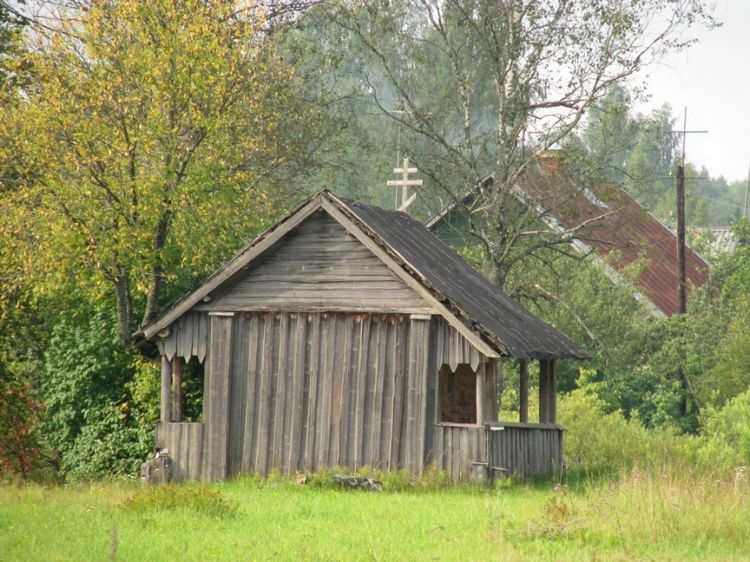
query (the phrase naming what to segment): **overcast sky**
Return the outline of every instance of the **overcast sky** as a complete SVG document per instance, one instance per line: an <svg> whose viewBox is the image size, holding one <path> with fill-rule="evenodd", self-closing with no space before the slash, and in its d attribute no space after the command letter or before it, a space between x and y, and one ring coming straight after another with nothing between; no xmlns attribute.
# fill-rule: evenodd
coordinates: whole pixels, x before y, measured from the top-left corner
<svg viewBox="0 0 750 562"><path fill-rule="evenodd" d="M650 101L640 105L638 109L644 113L667 102L680 117L677 124L681 129L683 109L687 106L687 128L709 130L709 134L694 134L687 137L687 161L705 166L713 177L722 175L729 181L746 180L750 164L750 42L750 0L711 0L716 4L715 16L724 25L711 31L699 30L692 32L700 41L687 50L670 57L651 69L647 78L647 85L652 95Z"/></svg>

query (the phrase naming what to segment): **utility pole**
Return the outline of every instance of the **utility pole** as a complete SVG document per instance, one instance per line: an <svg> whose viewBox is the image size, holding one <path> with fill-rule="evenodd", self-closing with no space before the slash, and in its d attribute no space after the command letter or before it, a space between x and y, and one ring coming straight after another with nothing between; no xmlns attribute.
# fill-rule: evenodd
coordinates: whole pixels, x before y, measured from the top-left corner
<svg viewBox="0 0 750 562"><path fill-rule="evenodd" d="M685 232L686 228L685 221L685 169L686 147L686 138L687 134L696 133L706 133L709 131L703 130L687 130L687 106L684 110L683 129L680 131L672 131L673 134L682 134L682 142L680 162L677 167L676 179L677 205L677 246L678 268L678 314L685 314L687 310L686 275L686 269Z"/></svg>
<svg viewBox="0 0 750 562"><path fill-rule="evenodd" d="M672 131L682 135L682 146L680 162L677 167L676 179L677 205L677 246L678 268L678 313L681 319L687 312L686 276L685 211L685 177L686 139L687 133L708 133L704 130L687 131L687 106L684 110L683 127L681 131ZM688 407L688 395L690 391L690 383L684 369L684 351L680 345L680 362L678 374L682 388L682 394L680 402L680 412L682 416L686 416ZM682 329L677 336L682 340Z"/></svg>

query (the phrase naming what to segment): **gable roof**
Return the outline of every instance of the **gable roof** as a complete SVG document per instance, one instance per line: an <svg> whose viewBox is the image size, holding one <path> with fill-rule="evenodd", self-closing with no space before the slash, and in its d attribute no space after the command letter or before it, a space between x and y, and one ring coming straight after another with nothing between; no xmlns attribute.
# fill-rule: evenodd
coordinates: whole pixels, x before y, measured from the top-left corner
<svg viewBox="0 0 750 562"><path fill-rule="evenodd" d="M678 270L677 241L675 233L650 213L622 188L610 182L581 189L564 178L556 166L547 166L542 162L542 172L532 179L528 177L518 185L517 196L523 204L534 204L538 215L551 229L563 233L584 224L573 244L574 248L584 253L594 252L595 259L604 266L608 276L618 283L625 283L624 271L627 267L640 260L642 267L638 276L635 297L645 303L656 316L670 316L678 312ZM686 274L689 286L699 287L707 282L710 265L688 245L686 251ZM454 202L445 207L425 224L433 231L459 210L459 206ZM464 207L472 204L482 194L477 187L460 202ZM492 182L490 178L483 180L483 189L491 189Z"/></svg>
<svg viewBox="0 0 750 562"><path fill-rule="evenodd" d="M152 323L142 328L141 332L147 338L152 338L218 288L238 278L251 262L270 252L286 235L303 222L315 211L322 208L379 257L406 283L416 290L440 314L481 352L490 357L506 355L522 359L585 358L590 356L558 330L538 319L471 268L458 254L440 240L421 223L403 212L391 211L339 198L324 189L302 204L249 244L233 258L208 278L203 285L179 301Z"/></svg>

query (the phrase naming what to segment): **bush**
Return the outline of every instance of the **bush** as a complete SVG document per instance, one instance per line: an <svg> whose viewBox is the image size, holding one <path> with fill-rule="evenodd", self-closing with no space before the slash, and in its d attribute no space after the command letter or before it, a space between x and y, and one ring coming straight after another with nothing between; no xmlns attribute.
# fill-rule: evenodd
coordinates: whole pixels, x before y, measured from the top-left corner
<svg viewBox="0 0 750 562"><path fill-rule="evenodd" d="M140 407L134 379L134 357L122 347L118 340L113 319L105 313L95 313L78 322L67 319L55 326L46 354L41 389L45 404L45 414L40 430L49 447L58 454L60 471L66 478L87 479L110 476L135 475L141 462L148 454L152 443L153 427L152 416Z"/></svg>
<svg viewBox="0 0 750 562"><path fill-rule="evenodd" d="M559 419L562 426L566 428L564 452L566 466L574 471L593 472L614 472L637 465L643 468L660 469L667 465L678 464L690 467L694 464L695 437L680 435L669 429L646 429L636 416L627 421L619 411L607 413L605 402L600 399L588 388L584 387L559 398Z"/></svg>
<svg viewBox="0 0 750 562"><path fill-rule="evenodd" d="M712 466L718 469L726 471L741 465L750 465L750 389L728 401L724 407L719 410L710 409L705 412L702 419L701 447L698 452L699 461L705 466Z"/></svg>

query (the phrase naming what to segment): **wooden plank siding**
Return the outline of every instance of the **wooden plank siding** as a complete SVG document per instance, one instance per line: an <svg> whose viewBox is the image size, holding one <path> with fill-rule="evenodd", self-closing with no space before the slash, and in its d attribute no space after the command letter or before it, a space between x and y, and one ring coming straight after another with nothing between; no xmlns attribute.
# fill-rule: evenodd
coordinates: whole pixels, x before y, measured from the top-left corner
<svg viewBox="0 0 750 562"><path fill-rule="evenodd" d="M437 424L434 428L434 445L430 460L438 469L445 470L453 483L469 482L471 476L472 462L487 463L487 430L484 426L449 424Z"/></svg>
<svg viewBox="0 0 750 562"><path fill-rule="evenodd" d="M254 312L211 318L212 344L210 350L204 408L208 438L205 474L209 479L220 479L242 472L266 474L275 469L288 473L345 465L355 470L363 466L384 469L408 468L417 472L424 466L433 427L424 416L433 411L435 361L430 360L429 345L435 334L429 319L414 319L402 314ZM230 343L223 339L228 333L233 337Z"/></svg>
<svg viewBox="0 0 750 562"><path fill-rule="evenodd" d="M156 431L156 448L161 449L167 449L173 462L172 479L176 481L187 480L199 480L202 475L202 464L204 445L204 423L166 423L162 422L157 424Z"/></svg>
<svg viewBox="0 0 750 562"><path fill-rule="evenodd" d="M547 425L498 422L488 425L488 436L489 466L507 475L513 475L526 478L551 474L562 467L562 453L563 429L554 425Z"/></svg>
<svg viewBox="0 0 750 562"><path fill-rule="evenodd" d="M266 310L333 311L337 310L358 311L373 311L432 312L432 307L400 279L377 257L357 240L340 224L323 211L318 211L293 231L267 256L230 285L211 295L211 300L197 305L193 310Z"/></svg>

